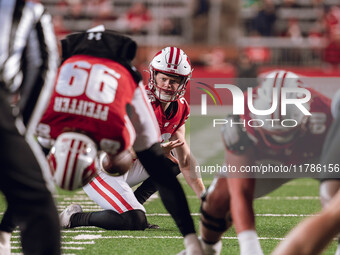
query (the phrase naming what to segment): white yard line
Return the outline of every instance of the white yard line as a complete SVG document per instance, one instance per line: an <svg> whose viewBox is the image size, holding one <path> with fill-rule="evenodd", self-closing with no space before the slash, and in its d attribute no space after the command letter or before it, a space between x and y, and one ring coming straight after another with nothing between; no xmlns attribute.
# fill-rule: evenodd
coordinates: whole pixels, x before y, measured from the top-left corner
<svg viewBox="0 0 340 255"><path fill-rule="evenodd" d="M63 250L85 250L85 247L68 247L70 246L64 247L64 246L60 248Z"/></svg>
<svg viewBox="0 0 340 255"><path fill-rule="evenodd" d="M64 245L91 245L96 243L93 241L66 241L64 242L65 241L61 242ZM21 244L21 242L19 241L11 241L11 244Z"/></svg>
<svg viewBox="0 0 340 255"><path fill-rule="evenodd" d="M85 233L105 233L108 231L106 230L98 230L98 228L96 227L92 227L95 229L93 230L82 230L81 228L77 228L68 230L62 230L62 233L78 233L76 232ZM88 228L87 226L86 228Z"/></svg>
<svg viewBox="0 0 340 255"><path fill-rule="evenodd" d="M255 214L255 216L262 217L304 217L313 216L313 214ZM164 213L150 213L152 214L147 214L145 215L149 217L154 216L167 217L171 217L170 214ZM191 216L200 216L200 213L191 213Z"/></svg>
<svg viewBox="0 0 340 255"><path fill-rule="evenodd" d="M318 200L321 198L318 196L293 196L289 197L291 196L285 197L276 197L264 196L266 197L261 197L256 200Z"/></svg>
<svg viewBox="0 0 340 255"><path fill-rule="evenodd" d="M266 196L258 198L255 200L317 200L321 199L317 196ZM187 199L197 199L197 196L191 195L190 196L186 196Z"/></svg>
<svg viewBox="0 0 340 255"><path fill-rule="evenodd" d="M102 235L93 236L93 235L88 238L100 239L183 239L183 237L181 236L131 236L127 235L113 236L100 236ZM260 237L257 239L264 240L284 240L284 238L268 237ZM76 236L75 239L80 240L83 238L87 239L88 237L86 235L82 235L80 236ZM222 239L228 239L237 240L237 237L222 237Z"/></svg>
<svg viewBox="0 0 340 255"><path fill-rule="evenodd" d="M11 252L11 255L23 255L23 253L15 253ZM61 253L64 255L75 255L77 254L71 253Z"/></svg>
<svg viewBox="0 0 340 255"><path fill-rule="evenodd" d="M61 249L64 250L85 250L85 247L78 247L66 246L68 247L62 246ZM21 246L11 246L11 250L15 249L14 250L18 249L17 250L21 249ZM12 252L11 254L13 254ZM62 254L64 254L63 252Z"/></svg>

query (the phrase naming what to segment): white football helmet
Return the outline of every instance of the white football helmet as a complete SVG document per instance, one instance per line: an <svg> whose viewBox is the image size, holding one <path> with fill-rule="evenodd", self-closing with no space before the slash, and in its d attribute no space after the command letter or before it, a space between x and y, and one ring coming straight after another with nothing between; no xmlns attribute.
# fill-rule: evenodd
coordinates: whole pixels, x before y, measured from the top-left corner
<svg viewBox="0 0 340 255"><path fill-rule="evenodd" d="M83 134L72 132L66 132L59 135L47 158L56 184L63 189L68 190L72 190L80 188L86 184L96 175L99 164L97 157L97 146L89 137Z"/></svg>
<svg viewBox="0 0 340 255"><path fill-rule="evenodd" d="M190 80L192 71L191 64L187 55L180 49L176 47L166 47L157 53L152 60L149 66L150 73L149 88L154 95L157 99L163 102L171 102L176 100L184 95L188 81ZM164 73L164 74L172 76L178 76L182 78L179 86L177 90L175 91L163 89L157 86L155 79L155 77L158 72Z"/></svg>
<svg viewBox="0 0 340 255"><path fill-rule="evenodd" d="M295 88L302 87L303 84L299 76L294 73L282 70L278 70L267 74L257 90L257 93L253 101L254 108L260 110L267 110L271 108L274 98L273 89L277 87L277 108L271 115L256 115L252 114L252 118L262 120L263 126L257 128L267 146L268 145L279 147L285 146L292 143L297 136L305 129L305 124L307 120L307 116L298 108L295 105L287 104L286 115L281 115L281 88ZM303 98L305 95L301 93L291 92L286 94L286 98L293 99ZM310 107L309 102L302 105L309 111ZM286 122L286 127L282 125L282 121ZM275 121L268 121L268 119L275 119Z"/></svg>

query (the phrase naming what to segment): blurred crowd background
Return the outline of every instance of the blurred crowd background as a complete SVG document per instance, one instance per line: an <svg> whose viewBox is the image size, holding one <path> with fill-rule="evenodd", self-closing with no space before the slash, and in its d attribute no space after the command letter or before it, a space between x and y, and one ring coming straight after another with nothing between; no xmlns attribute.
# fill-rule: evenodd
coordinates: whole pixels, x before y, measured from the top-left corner
<svg viewBox="0 0 340 255"><path fill-rule="evenodd" d="M131 35L140 45L135 65L146 65L156 51L167 45L172 45L180 47L189 55L195 67L199 68L203 67L205 71L226 75L242 77L255 77L259 69L268 67L285 66L290 68L327 73L340 73L340 0L143 0L41 0L53 16L55 29L59 40L69 33L84 30L99 24L104 24L106 28L113 29Z"/></svg>

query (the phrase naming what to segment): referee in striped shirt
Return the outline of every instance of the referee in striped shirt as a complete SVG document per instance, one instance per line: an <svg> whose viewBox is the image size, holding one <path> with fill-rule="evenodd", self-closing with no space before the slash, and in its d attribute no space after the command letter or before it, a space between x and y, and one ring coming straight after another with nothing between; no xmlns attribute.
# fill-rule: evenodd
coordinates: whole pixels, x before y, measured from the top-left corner
<svg viewBox="0 0 340 255"><path fill-rule="evenodd" d="M60 254L60 234L57 210L51 193L53 186L44 155L34 138L35 127L43 112L52 91L58 64L58 52L50 15L46 13L44 8L41 4L20 0L0 0L0 22L1 26L0 33L0 189L6 197L8 206L0 225L0 254L10 254L10 241L11 233L17 225L21 233L22 250L24 254L44 254L49 255Z"/></svg>

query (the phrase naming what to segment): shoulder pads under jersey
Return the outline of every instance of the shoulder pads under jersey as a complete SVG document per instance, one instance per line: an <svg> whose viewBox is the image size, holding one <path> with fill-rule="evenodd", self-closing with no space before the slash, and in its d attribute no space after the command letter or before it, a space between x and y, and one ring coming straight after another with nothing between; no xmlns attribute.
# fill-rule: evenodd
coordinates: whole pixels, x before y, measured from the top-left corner
<svg viewBox="0 0 340 255"><path fill-rule="evenodd" d="M237 153L239 154L244 152L246 148L253 145L254 141L251 139L244 126L240 124L236 124L232 125L231 123L240 123L240 116L236 115L228 115L225 120L228 120L227 124L223 125L221 131L223 139L223 141L227 149L232 152Z"/></svg>
<svg viewBox="0 0 340 255"><path fill-rule="evenodd" d="M128 37L118 32L110 30L104 30L106 31L91 32L89 31L71 34L61 41L62 49L62 61L64 61L68 58L75 55L86 55L103 58L110 59L119 63L123 65L132 75L134 79L137 83L142 79L141 75L133 65L132 67L131 61L135 58L137 49L137 45L135 41Z"/></svg>

